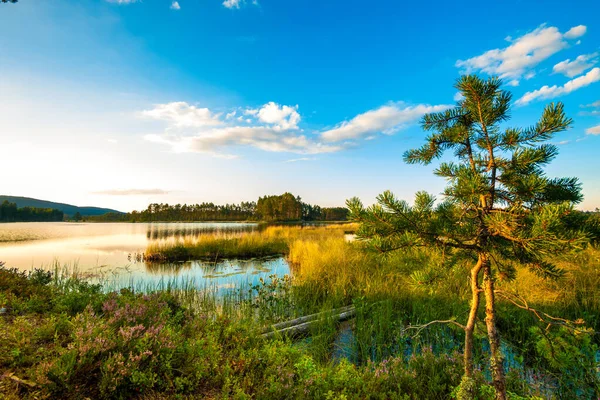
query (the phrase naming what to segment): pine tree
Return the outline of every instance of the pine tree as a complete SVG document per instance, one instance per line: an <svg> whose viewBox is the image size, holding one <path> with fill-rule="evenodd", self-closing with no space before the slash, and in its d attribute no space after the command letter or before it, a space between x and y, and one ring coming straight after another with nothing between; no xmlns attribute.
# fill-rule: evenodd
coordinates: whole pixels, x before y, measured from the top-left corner
<svg viewBox="0 0 600 400"><path fill-rule="evenodd" d="M510 117L511 94L501 89L502 81L497 78L483 79L470 75L459 78L455 86L463 96L451 110L425 115L422 120L422 128L430 133L422 147L407 151L403 159L410 164L429 164L450 151L455 161L440 163L434 173L448 181L441 202L425 192L418 192L412 206L387 191L377 197L377 204L365 209L358 198L350 199L347 203L352 219L359 222L358 237L382 253L415 246L436 247L474 260L470 273L471 303L469 315L465 325L460 325L465 331L464 363L465 369L460 392L462 398L473 398L476 390L473 379L473 337L482 292L485 299L485 320L490 348L490 367L497 399L506 399L505 381L499 333L496 325L496 276L514 277L516 265L526 266L544 278L558 278L563 272L551 263L552 256L582 246L586 239L583 233L567 229L567 221L575 203L582 201L580 184L576 178L549 179L542 169L556 157L559 149L548 142L554 135L569 128L573 121L566 117L562 103L549 104L536 124L527 128L507 128L502 126Z"/></svg>

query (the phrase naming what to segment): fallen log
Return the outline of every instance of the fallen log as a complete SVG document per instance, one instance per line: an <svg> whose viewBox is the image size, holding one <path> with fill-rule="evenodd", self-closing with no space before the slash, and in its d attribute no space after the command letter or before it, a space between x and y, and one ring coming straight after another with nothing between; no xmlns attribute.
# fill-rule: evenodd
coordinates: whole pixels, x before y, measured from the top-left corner
<svg viewBox="0 0 600 400"><path fill-rule="evenodd" d="M316 320L323 316L331 313L335 314L339 314L346 311L354 308L354 306L346 306L340 308L329 311L321 312L301 317L295 319L282 322L271 325L265 328L262 333L266 333L275 330L279 331L285 328L302 324L311 321Z"/></svg>
<svg viewBox="0 0 600 400"><path fill-rule="evenodd" d="M269 327L267 331L262 333L261 336L266 339L272 338L279 335L294 338L306 336L309 332L311 326L317 323L320 318L330 314L338 322L342 322L354 317L356 312L354 306L347 306L339 309L323 312L302 317L296 319L275 324Z"/></svg>
<svg viewBox="0 0 600 400"><path fill-rule="evenodd" d="M18 377L11 372L8 372L0 377L1 378L8 378L17 383L20 384L27 386L31 388L36 387L36 383L28 380L22 379Z"/></svg>

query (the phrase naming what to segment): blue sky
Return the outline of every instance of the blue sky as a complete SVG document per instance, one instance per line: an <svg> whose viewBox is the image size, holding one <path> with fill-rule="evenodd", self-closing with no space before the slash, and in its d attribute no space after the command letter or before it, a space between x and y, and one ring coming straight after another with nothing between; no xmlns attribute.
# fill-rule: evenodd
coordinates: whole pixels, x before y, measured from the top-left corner
<svg viewBox="0 0 600 400"><path fill-rule="evenodd" d="M584 184L584 210L600 207L599 153L600 147L600 5L597 1L575 1L566 6L560 1L429 2L365 1L183 0L105 1L21 0L15 4L0 4L0 147L5 171L0 188L2 194L22 195L72 203L102 205L124 210L145 208L149 202L236 202L255 199L260 195L291 191L309 202L327 206L342 205L345 199L357 195L369 204L386 188L409 200L418 189L440 194L445 183L431 174L433 167L405 165L401 153L421 144L424 136L417 123L424 112L444 109L454 102L453 82L463 72L502 76L515 99L510 126L534 124L548 101L563 101L575 127L555 138L561 153L547 171L552 176L578 176Z"/></svg>

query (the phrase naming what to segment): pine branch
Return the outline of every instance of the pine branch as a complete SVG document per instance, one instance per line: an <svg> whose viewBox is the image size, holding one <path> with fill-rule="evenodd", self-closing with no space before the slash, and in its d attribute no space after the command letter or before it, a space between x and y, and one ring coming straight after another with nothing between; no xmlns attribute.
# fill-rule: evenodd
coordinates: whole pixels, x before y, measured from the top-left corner
<svg viewBox="0 0 600 400"><path fill-rule="evenodd" d="M576 320L574 321L563 318L553 316L529 306L529 305L525 298L517 293L513 293L498 289L494 292L519 308L523 309L530 312L535 315L538 320L548 325L546 331L551 325L564 327L570 330L574 333L584 333L588 331L584 329L578 329L577 326L582 326L585 322L581 319Z"/></svg>
<svg viewBox="0 0 600 400"><path fill-rule="evenodd" d="M407 326L404 330L411 330L416 329L416 333L411 337L415 338L419 335L421 331L427 328L432 325L437 324L451 324L457 326L462 329L466 331L466 327L452 319L448 320L434 320L422 325L411 325Z"/></svg>

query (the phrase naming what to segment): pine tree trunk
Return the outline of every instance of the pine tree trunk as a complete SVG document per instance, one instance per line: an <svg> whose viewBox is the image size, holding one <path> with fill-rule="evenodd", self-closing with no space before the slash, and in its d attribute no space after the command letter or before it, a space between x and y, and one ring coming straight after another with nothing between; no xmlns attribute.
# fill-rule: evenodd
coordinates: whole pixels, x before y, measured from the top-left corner
<svg viewBox="0 0 600 400"><path fill-rule="evenodd" d="M480 301L480 297L481 289L478 282L480 272L482 268L482 260L480 256L476 265L471 270L471 287L472 297L470 310L468 319L464 328L465 330L464 365L464 373L457 396L458 400L472 400L476 398L478 393L477 386L473 377L474 367L473 357L474 341L474 332Z"/></svg>
<svg viewBox="0 0 600 400"><path fill-rule="evenodd" d="M487 254L481 254L480 259L482 262L484 278L483 283L486 302L486 323L490 348L490 367L492 374L493 385L496 393L496 400L506 400L506 385L504 371L502 351L501 351L499 334L496 327L496 311L494 289L494 281L490 263Z"/></svg>
<svg viewBox="0 0 600 400"><path fill-rule="evenodd" d="M482 260L480 258L475 266L471 270L471 288L472 296L470 312L465 329L464 367L465 368L464 375L469 378L473 378L473 372L474 368L473 361L473 351L474 345L473 341L475 324L477 319L477 314L480 302L480 294L481 290L479 286L478 280L481 268L482 268Z"/></svg>

